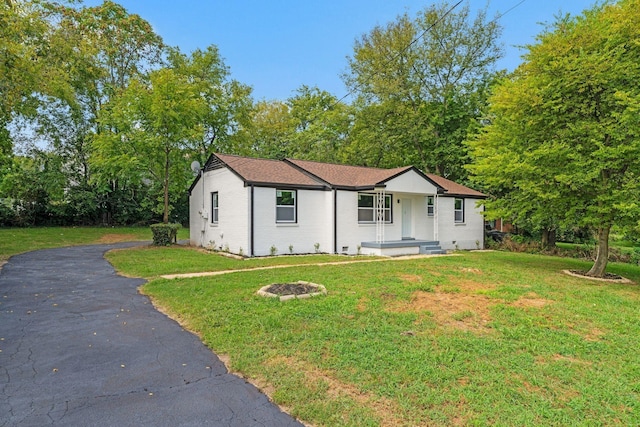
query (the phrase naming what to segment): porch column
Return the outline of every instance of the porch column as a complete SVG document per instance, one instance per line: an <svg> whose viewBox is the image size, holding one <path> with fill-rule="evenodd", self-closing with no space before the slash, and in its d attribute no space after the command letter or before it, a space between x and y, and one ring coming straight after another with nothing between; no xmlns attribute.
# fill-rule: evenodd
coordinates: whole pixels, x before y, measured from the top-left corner
<svg viewBox="0 0 640 427"><path fill-rule="evenodd" d="M433 240L435 241L439 241L439 235L438 231L439 227L438 223L439 211L438 200L438 196L437 191L434 197L434 210L433 231Z"/></svg>
<svg viewBox="0 0 640 427"><path fill-rule="evenodd" d="M384 243L385 213L385 187L375 187L374 189L376 193L375 217L376 229L376 243Z"/></svg>

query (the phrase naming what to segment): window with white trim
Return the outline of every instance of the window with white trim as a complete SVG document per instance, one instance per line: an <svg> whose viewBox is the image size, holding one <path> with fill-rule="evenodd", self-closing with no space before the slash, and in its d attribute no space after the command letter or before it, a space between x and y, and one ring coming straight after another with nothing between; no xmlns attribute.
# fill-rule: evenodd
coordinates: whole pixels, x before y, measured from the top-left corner
<svg viewBox="0 0 640 427"><path fill-rule="evenodd" d="M431 217L434 216L435 208L435 197L433 196L427 196L427 215Z"/></svg>
<svg viewBox="0 0 640 427"><path fill-rule="evenodd" d="M296 202L297 190L276 190L276 222L281 223L296 223L297 221Z"/></svg>
<svg viewBox="0 0 640 427"><path fill-rule="evenodd" d="M211 223L213 224L217 224L219 220L219 197L218 192L212 192L211 195Z"/></svg>
<svg viewBox="0 0 640 427"><path fill-rule="evenodd" d="M465 218L464 213L464 199L460 198L455 198L454 201L454 222L457 223L463 223Z"/></svg>
<svg viewBox="0 0 640 427"><path fill-rule="evenodd" d="M379 196L377 194L369 193L358 193L358 223L375 223L376 219L377 199ZM392 223L392 214L391 205L392 197L389 193L385 195L384 212L384 223Z"/></svg>

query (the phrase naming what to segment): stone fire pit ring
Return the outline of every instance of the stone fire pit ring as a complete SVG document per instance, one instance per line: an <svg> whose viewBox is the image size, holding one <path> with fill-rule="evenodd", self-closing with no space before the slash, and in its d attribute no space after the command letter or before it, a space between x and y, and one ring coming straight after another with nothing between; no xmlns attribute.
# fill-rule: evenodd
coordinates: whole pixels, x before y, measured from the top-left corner
<svg viewBox="0 0 640 427"><path fill-rule="evenodd" d="M257 291L257 294L264 297L277 298L281 301L286 301L292 299L303 299L327 294L326 288L322 285L304 281L296 281L298 282L272 284L264 286Z"/></svg>

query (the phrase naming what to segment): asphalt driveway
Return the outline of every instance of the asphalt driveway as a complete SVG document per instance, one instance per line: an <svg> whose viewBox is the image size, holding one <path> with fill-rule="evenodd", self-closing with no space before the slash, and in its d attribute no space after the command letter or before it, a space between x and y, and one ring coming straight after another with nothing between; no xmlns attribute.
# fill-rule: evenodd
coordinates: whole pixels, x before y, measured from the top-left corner
<svg viewBox="0 0 640 427"><path fill-rule="evenodd" d="M274 405L252 385L229 373L219 359L193 335L153 308L148 298L136 292L144 280L119 277L102 256L106 250L136 244L113 244L41 250L12 257L0 272L0 426L206 426L302 426Z"/></svg>

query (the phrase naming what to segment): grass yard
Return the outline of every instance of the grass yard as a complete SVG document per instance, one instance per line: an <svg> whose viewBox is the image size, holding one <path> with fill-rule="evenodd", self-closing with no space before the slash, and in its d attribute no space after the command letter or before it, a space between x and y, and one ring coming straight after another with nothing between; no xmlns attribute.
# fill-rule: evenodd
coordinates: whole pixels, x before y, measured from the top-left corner
<svg viewBox="0 0 640 427"><path fill-rule="evenodd" d="M277 402L302 421L318 426L511 425L640 425L640 267L611 263L608 270L633 280L636 284L626 285L597 282L563 275L561 269L587 269L591 264L572 259L503 252L469 252L460 256L333 266L305 266L271 270L245 271L205 278L149 281L142 289L160 307L198 334L208 346L229 360L231 368L258 384ZM231 263L249 267L264 262L297 262L303 257L282 257L260 260L238 261L182 248L125 250L109 254L110 261L126 274L154 277L161 273L232 268ZM325 284L328 296L282 302L255 295L262 285L299 280Z"/></svg>
<svg viewBox="0 0 640 427"><path fill-rule="evenodd" d="M239 270L280 265L312 264L330 262L339 262L353 260L355 257L321 254L251 258L242 260L227 257L217 253L185 246L157 247L149 246L132 250L115 250L107 253L106 258L125 274L136 277L154 278L161 275L229 270ZM358 259L375 259L375 257L361 257Z"/></svg>
<svg viewBox="0 0 640 427"><path fill-rule="evenodd" d="M152 234L149 227L36 227L34 228L0 228L0 261L6 260L13 255L33 250L64 246L120 242L125 241L137 241L152 240ZM188 238L189 229L180 229L178 239L184 239Z"/></svg>
<svg viewBox="0 0 640 427"><path fill-rule="evenodd" d="M609 243L610 245L610 250L617 250L623 253L630 253L636 250L640 250L640 247L635 243L628 240L616 239L611 239ZM595 243L587 244L589 243L575 243L557 242L556 245L558 248L567 250L576 249L582 249L586 251L590 250L590 249L595 251L596 245Z"/></svg>

